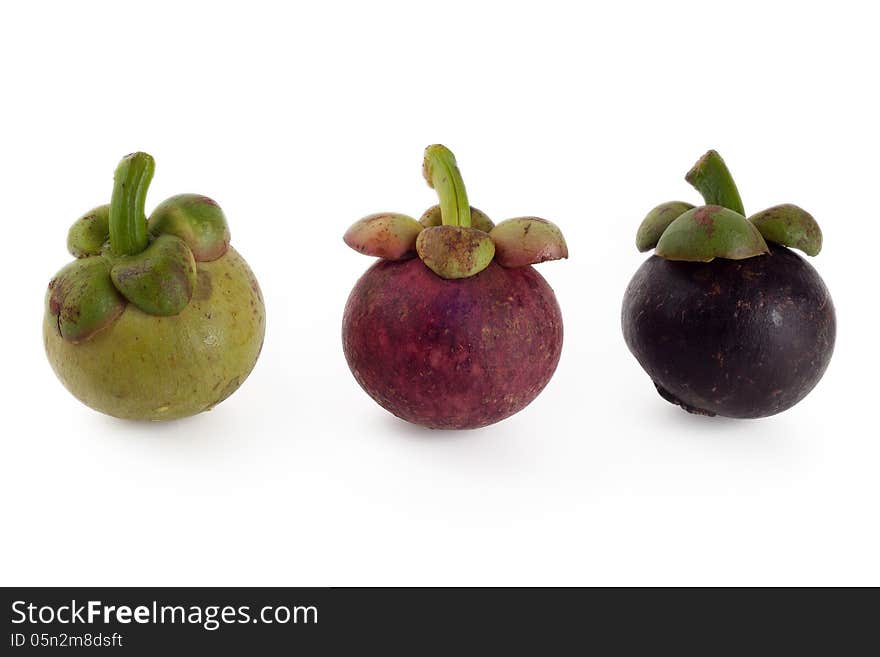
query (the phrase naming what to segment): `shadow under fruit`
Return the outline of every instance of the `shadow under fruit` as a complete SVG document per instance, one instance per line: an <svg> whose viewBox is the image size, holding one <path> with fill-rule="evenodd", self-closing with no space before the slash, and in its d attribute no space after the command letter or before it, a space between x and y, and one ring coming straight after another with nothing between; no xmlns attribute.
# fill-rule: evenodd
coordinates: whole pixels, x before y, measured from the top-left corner
<svg viewBox="0 0 880 657"><path fill-rule="evenodd" d="M759 418L782 412L803 399L821 379L832 357L836 328L835 312L829 292L815 269L788 247L816 256L822 247L822 234L812 215L793 205L778 205L746 218L738 191L721 157L710 150L685 177L702 193L707 205L697 208L682 202L663 203L648 214L637 233L637 245L641 252L655 247L655 253L639 268L625 292L622 313L623 334L628 347L651 378L662 397L692 413L740 418Z"/></svg>
<svg viewBox="0 0 880 657"><path fill-rule="evenodd" d="M46 296L43 330L46 353L55 373L71 393L89 407L115 417L140 420L171 420L208 410L232 394L249 375L259 355L265 333L265 311L259 285L244 259L229 245L230 235L224 214L213 200L196 194L175 195L158 206L148 220L144 214L145 197L154 169L153 158L143 152L124 157L115 174L112 202L89 211L74 224L68 235L68 249L77 259L62 269L51 281Z"/></svg>
<svg viewBox="0 0 880 657"><path fill-rule="evenodd" d="M567 257L567 246L557 226L534 216L511 219L494 225L486 215L468 204L465 188L451 151L437 144L426 149L424 172L429 185L437 190L441 203L425 212L420 220L393 212L371 215L354 224L345 235L345 242L357 251L380 258L357 282L345 307L342 331L344 353L355 379L377 403L404 420L433 429L469 429L493 424L521 410L535 398L551 379L560 358L563 334L561 313L552 289L531 264Z"/></svg>

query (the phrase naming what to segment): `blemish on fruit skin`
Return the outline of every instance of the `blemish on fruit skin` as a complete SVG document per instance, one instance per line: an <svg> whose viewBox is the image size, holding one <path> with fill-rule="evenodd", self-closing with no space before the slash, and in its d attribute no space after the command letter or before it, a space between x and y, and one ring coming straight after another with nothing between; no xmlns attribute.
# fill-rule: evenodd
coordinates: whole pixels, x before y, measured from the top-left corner
<svg viewBox="0 0 880 657"><path fill-rule="evenodd" d="M200 268L197 273L197 281L193 296L193 301L203 301L209 299L212 294L213 287L211 274L204 268Z"/></svg>
<svg viewBox="0 0 880 657"><path fill-rule="evenodd" d="M711 206L702 206L694 213L694 221L704 229L709 237L714 233L714 222Z"/></svg>

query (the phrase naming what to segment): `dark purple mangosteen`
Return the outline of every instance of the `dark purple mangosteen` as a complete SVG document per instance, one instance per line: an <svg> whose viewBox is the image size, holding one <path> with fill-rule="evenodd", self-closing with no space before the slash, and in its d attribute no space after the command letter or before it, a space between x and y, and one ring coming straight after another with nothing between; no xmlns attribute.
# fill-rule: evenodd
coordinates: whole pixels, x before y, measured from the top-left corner
<svg viewBox="0 0 880 657"><path fill-rule="evenodd" d="M786 410L805 397L822 377L832 356L836 329L835 311L828 291L817 271L789 247L815 257L822 247L822 232L812 216L793 204L775 206L746 218L737 188L722 158L714 151L708 151L685 177L703 195L706 205L696 208L684 202L668 202L653 209L641 224L636 239L639 251L656 250L635 274L625 293L622 312L623 334L628 347L652 379L661 397L692 413L740 418L766 417Z"/></svg>
<svg viewBox="0 0 880 657"><path fill-rule="evenodd" d="M398 213L373 214L355 223L345 234L345 242L357 251L380 258L357 282L345 307L342 331L344 354L357 382L376 402L401 419L430 428L453 429L479 428L502 420L527 406L550 381L560 358L563 333L561 313L553 291L531 264L567 257L567 246L559 229L548 221L533 217L512 218L495 225L485 214L470 206L454 156L445 146L433 145L425 150L424 176L438 194L441 203L425 212L419 221Z"/></svg>

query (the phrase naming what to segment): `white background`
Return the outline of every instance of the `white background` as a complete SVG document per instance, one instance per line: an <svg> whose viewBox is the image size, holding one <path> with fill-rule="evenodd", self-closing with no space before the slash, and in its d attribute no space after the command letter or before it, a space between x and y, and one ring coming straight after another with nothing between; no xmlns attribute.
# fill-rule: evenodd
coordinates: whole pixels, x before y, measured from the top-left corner
<svg viewBox="0 0 880 657"><path fill-rule="evenodd" d="M880 443L875 425L877 373L878 96L876 18L872 3L683 3L439 2L209 3L93 3L7 3L0 14L0 186L2 190L2 457L0 461L0 583L9 585L676 584L879 584ZM391 417L360 390L346 367L340 344L340 318L349 290L370 261L345 247L340 238L351 221L385 209L418 215L436 200L421 176L422 148L436 141L455 150L473 203L497 220L531 213L556 221L567 236L572 258L540 266L564 309L566 337L561 364L546 391L525 411L491 428L455 434L422 430ZM147 150L158 162L147 210L174 192L199 192L219 200L230 220L234 245L249 260L262 285L268 309L267 338L260 362L243 388L213 412L169 424L139 424L104 417L79 404L56 380L43 353L40 330L45 285L66 261L66 229L82 212L109 200L115 164L132 150ZM811 211L824 228L826 249L813 261L832 292L838 312L838 348L824 379L805 401L781 415L755 422L693 417L662 401L624 345L618 323L624 286L644 258L634 248L635 229L647 210L663 200L698 200L682 175L711 146L721 151L736 177L748 211L792 201Z"/></svg>

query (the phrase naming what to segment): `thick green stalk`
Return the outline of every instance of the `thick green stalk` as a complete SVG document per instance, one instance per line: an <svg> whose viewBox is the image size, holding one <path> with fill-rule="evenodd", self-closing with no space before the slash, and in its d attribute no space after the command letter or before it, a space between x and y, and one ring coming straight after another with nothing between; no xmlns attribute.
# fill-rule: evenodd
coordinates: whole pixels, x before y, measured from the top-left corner
<svg viewBox="0 0 880 657"><path fill-rule="evenodd" d="M452 152L444 146L437 144L428 147L425 151L423 170L424 176L430 186L436 190L440 201L442 224L454 226L471 227L471 213L464 183Z"/></svg>
<svg viewBox="0 0 880 657"><path fill-rule="evenodd" d="M134 255L143 251L148 245L147 221L144 209L147 191L154 173L155 165L153 158L147 153L137 152L125 156L118 165L114 177L114 187L111 199L109 221L111 251L116 255Z"/></svg>
<svg viewBox="0 0 880 657"><path fill-rule="evenodd" d="M741 215L746 216L741 198L732 176L720 155L715 150L711 150L702 156L684 178L701 193L707 205L718 205L729 209Z"/></svg>

